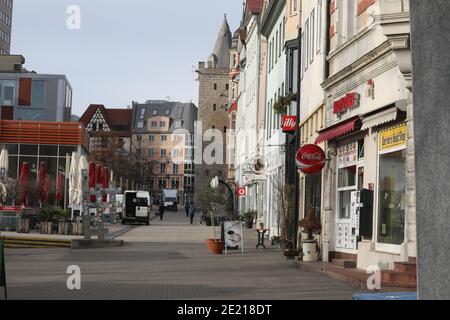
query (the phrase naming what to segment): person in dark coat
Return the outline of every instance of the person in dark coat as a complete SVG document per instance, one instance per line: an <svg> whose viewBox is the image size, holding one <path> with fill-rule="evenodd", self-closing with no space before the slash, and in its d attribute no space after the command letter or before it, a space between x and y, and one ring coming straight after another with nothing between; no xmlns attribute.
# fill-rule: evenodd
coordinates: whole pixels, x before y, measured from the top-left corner
<svg viewBox="0 0 450 320"><path fill-rule="evenodd" d="M192 225L194 221L195 213L195 209L193 203L190 206L189 210L189 214L190 224Z"/></svg>
<svg viewBox="0 0 450 320"><path fill-rule="evenodd" d="M163 217L165 212L165 208L164 204L161 204L159 208L160 221L161 220L163 220Z"/></svg>
<svg viewBox="0 0 450 320"><path fill-rule="evenodd" d="M189 203L186 203L185 208L186 213L186 217L190 218L189 217L189 213L190 207Z"/></svg>

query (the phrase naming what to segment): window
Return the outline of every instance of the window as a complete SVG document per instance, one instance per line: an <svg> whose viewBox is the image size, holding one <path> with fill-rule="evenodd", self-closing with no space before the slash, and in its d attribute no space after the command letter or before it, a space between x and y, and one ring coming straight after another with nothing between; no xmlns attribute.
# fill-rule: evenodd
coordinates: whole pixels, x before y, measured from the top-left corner
<svg viewBox="0 0 450 320"><path fill-rule="evenodd" d="M161 155L161 157L166 157L167 156L167 152L166 149L161 149L160 153Z"/></svg>
<svg viewBox="0 0 450 320"><path fill-rule="evenodd" d="M147 154L149 154L149 158L153 158L155 154L154 149L149 149L149 153Z"/></svg>
<svg viewBox="0 0 450 320"><path fill-rule="evenodd" d="M176 129L180 129L182 126L182 121L180 120L175 120L174 123L174 128Z"/></svg>
<svg viewBox="0 0 450 320"><path fill-rule="evenodd" d="M338 174L338 180L339 202L339 219L350 219L351 215L350 210L351 203L350 199L351 195L351 192L356 190L356 172L357 168L355 164L355 166L351 166L346 168L339 169Z"/></svg>
<svg viewBox="0 0 450 320"><path fill-rule="evenodd" d="M153 116L159 115L158 114L158 110L153 110L153 114L152 112Z"/></svg>
<svg viewBox="0 0 450 320"><path fill-rule="evenodd" d="M33 80L32 83L32 93L31 106L39 107L43 107L44 105L44 97L45 81L39 80Z"/></svg>
<svg viewBox="0 0 450 320"><path fill-rule="evenodd" d="M279 26L280 31L279 44L278 56L281 57L282 50L284 39L282 42L282 37L283 31L281 22Z"/></svg>
<svg viewBox="0 0 450 320"><path fill-rule="evenodd" d="M321 40L322 30L322 0L319 0L317 6L317 29L316 33L317 37L316 42L317 50L317 54L319 54L321 49L321 44L322 38Z"/></svg>
<svg viewBox="0 0 450 320"><path fill-rule="evenodd" d="M166 142L167 140L167 135L161 135L161 140L162 142Z"/></svg>
<svg viewBox="0 0 450 320"><path fill-rule="evenodd" d="M272 48L272 43L271 41L269 45L268 58L268 70L270 73L271 69L271 64L272 54L271 56Z"/></svg>
<svg viewBox="0 0 450 320"><path fill-rule="evenodd" d="M215 90L217 90L217 83L214 83L213 88Z"/></svg>
<svg viewBox="0 0 450 320"><path fill-rule="evenodd" d="M137 125L138 129L142 129L144 126L144 125L143 121L139 121Z"/></svg>
<svg viewBox="0 0 450 320"><path fill-rule="evenodd" d="M170 109L166 110L165 114L166 116L170 115Z"/></svg>
<svg viewBox="0 0 450 320"><path fill-rule="evenodd" d="M309 22L309 18L306 22L305 27L305 45L303 49L305 54L304 59L305 57L305 70L307 70L309 65L309 51L310 41Z"/></svg>
<svg viewBox="0 0 450 320"><path fill-rule="evenodd" d="M300 79L303 79L304 67L304 63L305 49L304 51L305 45L305 41L304 32L302 32L301 35L301 43L302 47L300 48L302 57L301 58Z"/></svg>
<svg viewBox="0 0 450 320"><path fill-rule="evenodd" d="M12 80L0 80L0 104L3 106L12 106L16 104L15 101L15 90L16 82Z"/></svg>
<svg viewBox="0 0 450 320"><path fill-rule="evenodd" d="M144 120L145 116L146 110L145 108L142 108L140 114L140 120Z"/></svg>
<svg viewBox="0 0 450 320"><path fill-rule="evenodd" d="M157 127L157 122L156 121L152 121L151 124L151 125L153 128Z"/></svg>
<svg viewBox="0 0 450 320"><path fill-rule="evenodd" d="M293 15L297 14L297 0L291 0L291 15Z"/></svg>
<svg viewBox="0 0 450 320"><path fill-rule="evenodd" d="M165 127L166 125L165 121L161 121L160 123L160 127Z"/></svg>
<svg viewBox="0 0 450 320"><path fill-rule="evenodd" d="M178 158L179 156L179 150L178 149L174 149L173 152L173 156L174 158Z"/></svg>
<svg viewBox="0 0 450 320"><path fill-rule="evenodd" d="M225 86L225 90L228 91L229 91L229 84L226 84Z"/></svg>
<svg viewBox="0 0 450 320"><path fill-rule="evenodd" d="M216 111L217 109L217 105L215 104L213 104L213 111Z"/></svg>
<svg viewBox="0 0 450 320"><path fill-rule="evenodd" d="M380 155L379 187L378 212L378 243L394 245L401 245L404 240L406 196L405 178L406 150L402 150L396 152Z"/></svg>
<svg viewBox="0 0 450 320"><path fill-rule="evenodd" d="M173 164L173 174L178 174L179 172L179 165L175 164ZM177 149L176 151L178 151Z"/></svg>
<svg viewBox="0 0 450 320"><path fill-rule="evenodd" d="M313 8L310 19L310 32L311 30L310 41L310 63L313 63L315 54L315 47L314 43L315 39L315 11Z"/></svg>
<svg viewBox="0 0 450 320"><path fill-rule="evenodd" d="M149 135L149 141L155 141L155 135Z"/></svg>
<svg viewBox="0 0 450 320"><path fill-rule="evenodd" d="M277 30L275 38L275 64L277 63L278 59L278 52L280 40L279 33Z"/></svg>
<svg viewBox="0 0 450 320"><path fill-rule="evenodd" d="M164 173L162 174L166 173L166 165L165 163L161 163L160 166L160 173Z"/></svg>

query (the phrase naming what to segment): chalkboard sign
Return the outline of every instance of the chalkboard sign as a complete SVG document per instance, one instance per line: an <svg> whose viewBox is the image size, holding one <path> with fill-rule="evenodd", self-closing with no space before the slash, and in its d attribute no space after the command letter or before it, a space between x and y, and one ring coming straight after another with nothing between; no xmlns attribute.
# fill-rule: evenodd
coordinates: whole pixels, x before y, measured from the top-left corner
<svg viewBox="0 0 450 320"><path fill-rule="evenodd" d="M5 297L7 300L6 276L5 266L4 251L4 245L3 241L0 240L0 287L4 287Z"/></svg>

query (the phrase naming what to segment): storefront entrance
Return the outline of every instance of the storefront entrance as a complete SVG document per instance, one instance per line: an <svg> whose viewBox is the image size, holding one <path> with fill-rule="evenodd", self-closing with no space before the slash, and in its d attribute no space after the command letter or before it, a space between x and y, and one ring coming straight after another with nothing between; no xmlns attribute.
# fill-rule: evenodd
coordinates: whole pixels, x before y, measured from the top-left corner
<svg viewBox="0 0 450 320"><path fill-rule="evenodd" d="M338 163L337 186L337 199L336 222L336 250L348 253L356 253L357 245L357 213L356 208L359 201L358 196L356 191L361 190L363 186L364 166L364 140L360 140L359 142L355 142L338 147Z"/></svg>

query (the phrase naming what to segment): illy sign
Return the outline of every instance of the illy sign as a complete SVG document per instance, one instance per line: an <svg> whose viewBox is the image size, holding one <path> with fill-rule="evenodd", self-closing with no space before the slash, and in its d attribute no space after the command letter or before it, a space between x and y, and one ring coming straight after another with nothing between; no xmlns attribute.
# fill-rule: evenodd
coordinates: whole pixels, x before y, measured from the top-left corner
<svg viewBox="0 0 450 320"><path fill-rule="evenodd" d="M282 129L284 133L286 133L295 132L296 130L297 117L295 116L283 116L282 119Z"/></svg>
<svg viewBox="0 0 450 320"><path fill-rule="evenodd" d="M324 152L321 148L316 145L308 144L299 149L296 156L296 163L298 167L303 173L308 174L315 174L320 172L324 168L326 161L326 156Z"/></svg>

